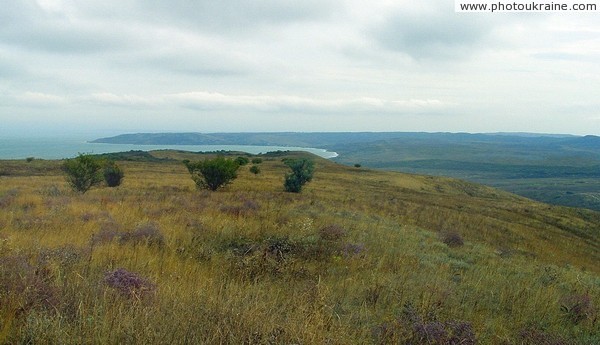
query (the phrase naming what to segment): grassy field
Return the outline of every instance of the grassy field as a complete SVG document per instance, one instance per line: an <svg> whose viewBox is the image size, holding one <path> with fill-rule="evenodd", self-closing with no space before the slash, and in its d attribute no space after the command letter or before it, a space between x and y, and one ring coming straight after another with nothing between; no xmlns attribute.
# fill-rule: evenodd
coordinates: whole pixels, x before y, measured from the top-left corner
<svg viewBox="0 0 600 345"><path fill-rule="evenodd" d="M253 175L245 165L234 183L217 192L198 191L181 161L202 159L211 155L156 150L151 160L140 156L134 161L119 161L125 172L124 184L116 188L96 188L83 195L70 191L60 170L60 161L0 161L0 343L17 344L470 344L600 344L600 212L551 206L487 187L452 179L353 168L314 157L317 172L301 194L284 193L282 182L287 169L280 155L262 156L261 174ZM286 153L296 158L307 154Z"/></svg>
<svg viewBox="0 0 600 345"><path fill-rule="evenodd" d="M448 176L487 185L540 201L557 205L586 208L600 211L600 140L596 137L565 138L525 137L506 136L449 134L445 136L433 134L425 137L392 139L348 145L332 145L327 148L341 154L334 161L349 165L360 164L366 167L419 174L439 176Z"/></svg>

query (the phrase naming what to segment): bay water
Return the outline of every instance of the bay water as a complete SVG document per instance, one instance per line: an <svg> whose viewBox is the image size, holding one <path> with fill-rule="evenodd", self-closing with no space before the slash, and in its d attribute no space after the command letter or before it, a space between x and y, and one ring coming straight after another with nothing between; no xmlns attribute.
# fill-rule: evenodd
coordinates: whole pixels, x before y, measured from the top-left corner
<svg viewBox="0 0 600 345"><path fill-rule="evenodd" d="M180 150L196 152L208 152L224 150L227 151L238 151L256 154L281 150L282 151L304 151L312 153L324 158L332 158L337 156L337 153L328 151L324 149L299 147L273 146L231 145L144 145L122 144L92 143L88 141L95 140L93 139L78 137L33 137L29 138L21 137L0 137L0 159L24 159L30 157L41 159L62 159L76 157L79 153L94 154L109 153L136 150L147 151L163 149Z"/></svg>

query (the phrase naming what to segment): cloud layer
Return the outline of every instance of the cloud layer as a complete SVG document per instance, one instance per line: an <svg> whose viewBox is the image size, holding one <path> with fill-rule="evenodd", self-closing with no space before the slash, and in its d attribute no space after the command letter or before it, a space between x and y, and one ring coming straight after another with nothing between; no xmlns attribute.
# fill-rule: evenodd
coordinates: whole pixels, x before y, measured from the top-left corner
<svg viewBox="0 0 600 345"><path fill-rule="evenodd" d="M521 14L455 13L451 3L439 0L411 1L314 1L260 0L256 1L126 0L118 1L25 0L7 2L0 13L0 135L37 126L41 129L51 126L73 130L99 127L129 131L164 130L233 131L243 130L386 131L522 131L600 134L600 59L600 24L594 14L567 14L557 13Z"/></svg>

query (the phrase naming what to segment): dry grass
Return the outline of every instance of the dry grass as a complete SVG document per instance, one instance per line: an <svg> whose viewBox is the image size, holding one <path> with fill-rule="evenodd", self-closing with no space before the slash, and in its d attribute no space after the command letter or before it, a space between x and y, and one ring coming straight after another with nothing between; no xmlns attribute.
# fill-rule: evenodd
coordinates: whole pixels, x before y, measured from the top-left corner
<svg viewBox="0 0 600 345"><path fill-rule="evenodd" d="M463 343L476 339L480 344L519 344L546 341L594 344L600 342L598 312L600 305L600 214L592 212L548 206L489 188L450 179L353 169L318 159L314 180L298 195L283 192L283 177L287 169L279 157L263 157L260 175L254 175L244 166L237 180L219 192L198 192L184 165L178 162L118 162L125 172L123 184L116 188L97 188L83 195L70 192L55 162L36 162L35 170L24 161L6 164L0 185L0 343L93 344L97 343L334 344L395 343L449 344L461 334ZM157 157L199 159L195 154L160 151ZM459 234L464 245L451 247L443 242L446 233Z"/></svg>

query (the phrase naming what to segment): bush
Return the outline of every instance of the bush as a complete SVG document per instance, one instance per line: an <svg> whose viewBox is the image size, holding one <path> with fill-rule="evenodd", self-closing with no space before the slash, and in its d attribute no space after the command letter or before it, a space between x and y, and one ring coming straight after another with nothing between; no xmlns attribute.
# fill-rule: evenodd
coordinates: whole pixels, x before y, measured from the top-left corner
<svg viewBox="0 0 600 345"><path fill-rule="evenodd" d="M253 167L250 167L249 171L254 174L256 175L260 173L261 171L259 167L255 165L251 166Z"/></svg>
<svg viewBox="0 0 600 345"><path fill-rule="evenodd" d="M444 243L450 247L457 247L465 245L462 236L456 232L452 231L450 231L442 234L442 240Z"/></svg>
<svg viewBox="0 0 600 345"><path fill-rule="evenodd" d="M108 187L115 187L120 185L123 177L124 177L124 173L116 163L112 161L108 161L103 170L104 179Z"/></svg>
<svg viewBox="0 0 600 345"><path fill-rule="evenodd" d="M314 164L311 160L305 159L290 159L283 162L293 171L290 173L285 175L284 186L286 191L290 192L299 193L301 190L304 184L311 181L313 176L314 170Z"/></svg>
<svg viewBox="0 0 600 345"><path fill-rule="evenodd" d="M236 161L227 159L223 157L218 157L214 159L207 159L203 161L194 162L186 161L183 162L186 166L198 188L214 191L232 182L237 176L237 172L239 165Z"/></svg>
<svg viewBox="0 0 600 345"><path fill-rule="evenodd" d="M155 291L156 287L154 283L136 273L128 271L122 268L120 268L114 271L106 273L103 280L106 285L118 291L122 295L126 297L138 299L151 294Z"/></svg>
<svg viewBox="0 0 600 345"><path fill-rule="evenodd" d="M83 193L87 192L92 187L102 182L102 176L100 171L102 167L98 159L97 159L91 155L83 154L79 154L79 156L75 158L66 160L63 164L63 170L67 176L67 181L72 188L76 191Z"/></svg>
<svg viewBox="0 0 600 345"><path fill-rule="evenodd" d="M254 158L251 160L252 164L261 164L263 162L262 158Z"/></svg>
<svg viewBox="0 0 600 345"><path fill-rule="evenodd" d="M240 156L235 159L235 162L237 162L239 166L243 166L247 165L250 161L249 159L245 157Z"/></svg>
<svg viewBox="0 0 600 345"><path fill-rule="evenodd" d="M361 166L361 164L357 163L353 165L355 166L353 167L360 168Z"/></svg>

